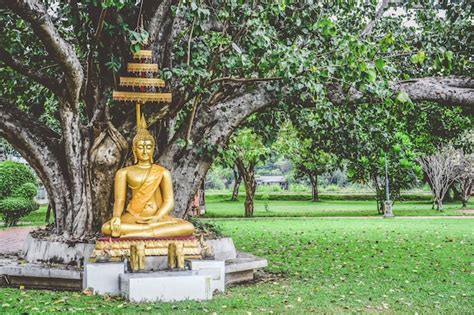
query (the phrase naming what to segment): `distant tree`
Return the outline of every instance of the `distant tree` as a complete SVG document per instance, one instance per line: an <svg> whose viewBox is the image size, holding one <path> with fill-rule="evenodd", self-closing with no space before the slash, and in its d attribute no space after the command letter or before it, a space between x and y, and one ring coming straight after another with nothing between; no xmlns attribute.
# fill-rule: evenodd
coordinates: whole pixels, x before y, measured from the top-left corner
<svg viewBox="0 0 474 315"><path fill-rule="evenodd" d="M231 201L236 201L238 197L239 190L242 179L242 178L236 166L232 168L234 179L232 193L231 197Z"/></svg>
<svg viewBox="0 0 474 315"><path fill-rule="evenodd" d="M417 182L417 180L421 173L421 169L416 163L413 147L409 137L403 133L397 132L388 144L375 139L368 141L364 149L359 151L348 163L348 174L351 181L363 184L367 184L375 190L377 203L377 210L381 215L384 210L383 206L386 196L386 185L385 164L387 163L390 197L392 201L398 200L402 190L412 188Z"/></svg>
<svg viewBox="0 0 474 315"><path fill-rule="evenodd" d="M231 201L237 201L238 197L239 190L242 178L239 172L235 163L235 158L234 153L228 150L221 151L213 163L213 166L230 169L232 170L232 190Z"/></svg>
<svg viewBox="0 0 474 315"><path fill-rule="evenodd" d="M433 197L433 205L438 211L442 211L443 207L443 200L450 187L463 176L463 168L460 166L462 153L458 150L456 150L451 146L445 146L447 147L440 148L438 152L434 154L419 157L418 161L422 167L429 181Z"/></svg>
<svg viewBox="0 0 474 315"><path fill-rule="evenodd" d="M287 123L282 126L277 140L274 144L274 148L279 151L291 161L294 172L296 178L308 178L312 188L312 201L316 201L319 199L318 186L318 176L331 170L335 165L335 156L318 148L318 143L309 138L305 138L289 123Z"/></svg>
<svg viewBox="0 0 474 315"><path fill-rule="evenodd" d="M454 185L461 199L463 207L466 207L471 195L471 193L474 187L474 154L466 155L462 153L459 168L460 166L460 173L459 177L455 180Z"/></svg>
<svg viewBox="0 0 474 315"><path fill-rule="evenodd" d="M262 138L250 129L246 128L236 132L232 137L226 151L227 159L233 159L245 186L246 195L245 204L245 216L249 217L253 216L254 206L253 202L256 188L255 171L255 167L267 157L270 152L268 147L264 146Z"/></svg>
<svg viewBox="0 0 474 315"><path fill-rule="evenodd" d="M1 137L0 138L0 162L10 159L13 155L19 156L19 155L7 141Z"/></svg>

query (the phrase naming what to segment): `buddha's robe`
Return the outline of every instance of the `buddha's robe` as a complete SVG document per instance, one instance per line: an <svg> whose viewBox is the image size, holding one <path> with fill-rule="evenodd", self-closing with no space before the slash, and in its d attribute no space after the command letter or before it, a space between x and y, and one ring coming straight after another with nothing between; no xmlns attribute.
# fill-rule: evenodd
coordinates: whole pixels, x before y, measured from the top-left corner
<svg viewBox="0 0 474 315"><path fill-rule="evenodd" d="M128 204L127 211L135 216L139 216L144 209L152 198L155 198L156 206L158 209L162 203L162 199L161 192L159 186L163 177L163 173L165 169L159 165L153 164L147 176L139 187L129 187L133 190L132 197Z"/></svg>

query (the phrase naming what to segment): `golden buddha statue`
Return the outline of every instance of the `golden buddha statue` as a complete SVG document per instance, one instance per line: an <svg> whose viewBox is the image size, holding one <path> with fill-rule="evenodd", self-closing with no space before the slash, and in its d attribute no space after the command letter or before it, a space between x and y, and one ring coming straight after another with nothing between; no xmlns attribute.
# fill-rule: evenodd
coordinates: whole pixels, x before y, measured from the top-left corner
<svg viewBox="0 0 474 315"><path fill-rule="evenodd" d="M188 236L192 235L195 227L189 222L182 219L174 218L169 215L174 206L174 199L171 174L168 170L157 164L153 164L153 155L155 144L154 138L147 130L145 119L142 115L132 146L135 164L121 169L116 172L114 183L114 195L113 218L102 225L102 234L114 237L165 237ZM125 209L127 185L132 191L131 199Z"/></svg>

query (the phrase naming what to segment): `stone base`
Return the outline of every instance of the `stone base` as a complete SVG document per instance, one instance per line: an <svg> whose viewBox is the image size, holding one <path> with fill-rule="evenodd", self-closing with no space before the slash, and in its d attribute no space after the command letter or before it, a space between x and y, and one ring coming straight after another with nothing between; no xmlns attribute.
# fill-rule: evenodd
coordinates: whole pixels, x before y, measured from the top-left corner
<svg viewBox="0 0 474 315"><path fill-rule="evenodd" d="M106 293L116 295L120 295L119 282L119 275L125 273L126 267L123 262L117 262L115 263L86 263L84 267L83 280L83 288L92 288L95 293L100 294L104 294Z"/></svg>
<svg viewBox="0 0 474 315"><path fill-rule="evenodd" d="M120 260L125 256L130 256L130 246L135 245L145 245L145 256L167 256L169 244L176 243L182 243L184 255L190 258L200 258L202 254L202 247L200 241L193 236L189 237L177 237L155 238L149 238L127 237L122 238L102 237L96 240L96 244L91 256L90 256L92 260L96 259L97 260L104 258L112 260Z"/></svg>
<svg viewBox="0 0 474 315"><path fill-rule="evenodd" d="M0 286L16 286L23 285L28 288L40 288L60 290L80 290L90 286L95 287L97 293L107 292L112 293L117 291L104 288L101 283L94 284L95 280L101 281L101 277L107 275L109 270L100 270L110 263L95 263L100 267L87 275L92 270L85 266L84 275L80 268L64 265L29 263L19 262L17 257L9 259L0 259L0 278L5 280L0 282ZM267 266L267 260L245 253L237 253L230 237L214 240L209 240L207 245L213 250L216 257L230 257L225 262L225 285L252 280L256 270ZM196 260L194 267L190 264L196 275L210 275L212 279L210 291L223 289L221 282L222 273L217 277L217 264L223 263L216 260ZM146 271L154 271L167 269L167 256L146 256L145 261ZM76 261L82 261L89 254L76 252ZM50 251L67 258L69 254L60 253L56 251ZM93 249L93 244L79 244L82 246L89 245L90 253ZM118 274L116 282L118 287ZM73 247L76 251L79 247ZM120 275L121 270L116 272ZM121 265L115 262L116 266ZM52 247L51 243L48 248Z"/></svg>
<svg viewBox="0 0 474 315"><path fill-rule="evenodd" d="M0 259L0 287L15 287L24 286L25 288L40 289L49 289L75 291L81 290L82 286L81 271L76 268L62 267L57 266L53 267L48 265L34 264L19 262L16 256L9 258L4 258Z"/></svg>
<svg viewBox="0 0 474 315"><path fill-rule="evenodd" d="M83 266L84 261L88 259L94 248L94 244L82 243L77 243L73 245L61 242L51 241L33 238L31 235L28 235L23 246L24 259L30 263L53 263L70 265L74 265L79 267Z"/></svg>
<svg viewBox="0 0 474 315"><path fill-rule="evenodd" d="M206 243L210 250L212 255L215 260L223 260L234 259L238 256L232 239L230 238L221 238L219 239L207 240Z"/></svg>
<svg viewBox="0 0 474 315"><path fill-rule="evenodd" d="M168 302L188 300L207 300L212 299L211 280L211 276L198 275L196 271L177 271L173 272L137 273L120 274L119 278L121 295L127 299L134 302L159 301Z"/></svg>
<svg viewBox="0 0 474 315"><path fill-rule="evenodd" d="M198 275L207 275L211 276L211 288L212 292L218 291L219 292L225 292L225 261L209 260L190 260L189 263L190 269L197 272Z"/></svg>

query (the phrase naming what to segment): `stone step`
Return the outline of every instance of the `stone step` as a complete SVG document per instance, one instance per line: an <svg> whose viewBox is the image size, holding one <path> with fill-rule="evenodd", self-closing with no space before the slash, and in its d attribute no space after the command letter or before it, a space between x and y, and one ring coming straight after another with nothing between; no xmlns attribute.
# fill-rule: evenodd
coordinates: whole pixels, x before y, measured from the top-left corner
<svg viewBox="0 0 474 315"><path fill-rule="evenodd" d="M256 270L261 269L267 267L268 263L266 259L258 257L249 253L237 252L236 258L232 259L226 260L225 265L225 270L226 274L225 279L225 286L229 285L247 281L250 281L254 279L254 274Z"/></svg>
<svg viewBox="0 0 474 315"><path fill-rule="evenodd" d="M2 259L0 262L0 287L15 287L24 286L25 288L44 289L70 290L75 291L82 289L82 270L44 266L37 264L18 264L17 259Z"/></svg>

